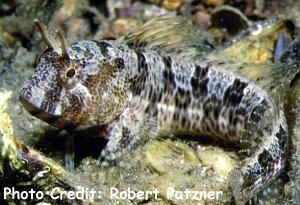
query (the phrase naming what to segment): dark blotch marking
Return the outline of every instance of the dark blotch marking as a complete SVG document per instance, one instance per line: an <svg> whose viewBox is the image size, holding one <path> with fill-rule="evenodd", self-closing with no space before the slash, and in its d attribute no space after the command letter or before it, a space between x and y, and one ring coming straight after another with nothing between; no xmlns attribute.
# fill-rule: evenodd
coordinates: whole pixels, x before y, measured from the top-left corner
<svg viewBox="0 0 300 205"><path fill-rule="evenodd" d="M275 135L275 136L278 140L279 145L280 149L280 150L284 151L285 148L287 143L288 137L288 135L286 129L285 131L282 125L280 125L279 133L278 131Z"/></svg>
<svg viewBox="0 0 300 205"><path fill-rule="evenodd" d="M246 110L242 108L239 108L235 110L235 114L238 116L245 116L246 114Z"/></svg>
<svg viewBox="0 0 300 205"><path fill-rule="evenodd" d="M104 41L97 41L93 40L93 42L95 42L99 48L101 52L101 54L105 57L107 57L108 50L109 49L107 48L112 46L108 43Z"/></svg>
<svg viewBox="0 0 300 205"><path fill-rule="evenodd" d="M231 108L229 108L229 120L230 124L232 124L234 115L234 110Z"/></svg>
<svg viewBox="0 0 300 205"><path fill-rule="evenodd" d="M151 98L151 100L152 104L156 104L157 102L157 96L155 92L154 92Z"/></svg>
<svg viewBox="0 0 300 205"><path fill-rule="evenodd" d="M243 97L244 96L243 91L246 87L248 84L245 82L238 80L240 79L235 79L232 85L229 86L226 90L224 94L223 100L224 104L225 105L230 106L237 107L241 101Z"/></svg>
<svg viewBox="0 0 300 205"><path fill-rule="evenodd" d="M214 92L213 94L206 98L204 102L203 101L203 106L204 118L202 119L203 129L207 134L214 134L214 132L215 132L221 135L222 134L221 131L222 130L219 123L218 124L218 119L220 115L222 107L223 107L222 100L218 98L216 94ZM229 108L230 109L229 112L231 111L231 112L233 116L233 110Z"/></svg>
<svg viewBox="0 0 300 205"><path fill-rule="evenodd" d="M175 111L174 115L173 113L173 117L174 121L178 121L179 119L179 115L178 111Z"/></svg>
<svg viewBox="0 0 300 205"><path fill-rule="evenodd" d="M199 80L203 79L207 74L210 66L209 63L206 67L202 67L198 65L196 65L193 77Z"/></svg>
<svg viewBox="0 0 300 205"><path fill-rule="evenodd" d="M209 114L210 112L210 106L206 106L204 108L204 112L206 118Z"/></svg>
<svg viewBox="0 0 300 205"><path fill-rule="evenodd" d="M179 87L178 87L176 92L174 102L175 100L175 106L180 109L186 109L191 101L190 91L188 89L187 91Z"/></svg>
<svg viewBox="0 0 300 205"><path fill-rule="evenodd" d="M167 70L169 68L171 68L172 62L171 58L169 57L171 56L166 56L168 57L163 57L163 61L166 66Z"/></svg>
<svg viewBox="0 0 300 205"><path fill-rule="evenodd" d="M150 107L148 104L145 110L145 113L149 113Z"/></svg>
<svg viewBox="0 0 300 205"><path fill-rule="evenodd" d="M158 112L158 110L156 106L155 107L154 105L153 110L152 112L154 116L157 116Z"/></svg>
<svg viewBox="0 0 300 205"><path fill-rule="evenodd" d="M236 126L239 120L239 118L237 116L233 118L233 121L232 123L235 127Z"/></svg>
<svg viewBox="0 0 300 205"><path fill-rule="evenodd" d="M256 122L254 123L258 123L261 119L261 116L260 115L256 110L255 108L251 114L251 121Z"/></svg>
<svg viewBox="0 0 300 205"><path fill-rule="evenodd" d="M186 93L187 92L183 89L179 87L178 88L178 93L180 97L184 97Z"/></svg>
<svg viewBox="0 0 300 205"><path fill-rule="evenodd" d="M149 88L148 95L148 99L151 99L153 94L153 89L151 85Z"/></svg>
<svg viewBox="0 0 300 205"><path fill-rule="evenodd" d="M164 83L165 87L164 85L164 90L168 92L169 93L173 93L176 87L175 78L175 77L172 71L168 69L165 69L163 72Z"/></svg>
<svg viewBox="0 0 300 205"><path fill-rule="evenodd" d="M258 160L258 161L261 166L262 167L267 168L270 163L272 163L273 159L273 158L269 151L268 151L264 149L262 153L260 155L259 153ZM262 171L262 175L265 175L267 172L266 173L267 169L263 169Z"/></svg>
<svg viewBox="0 0 300 205"><path fill-rule="evenodd" d="M209 79L208 78L202 79L204 80L198 81L197 79L193 79L192 77L192 91L194 96L198 98L200 97L204 97L207 96L208 92L207 85L209 83Z"/></svg>
<svg viewBox="0 0 300 205"><path fill-rule="evenodd" d="M162 91L158 91L158 95L157 93L158 97L157 95L157 101L160 102L161 102L163 94L163 92Z"/></svg>
<svg viewBox="0 0 300 205"><path fill-rule="evenodd" d="M131 84L131 90L132 90L134 95L140 95L140 94L145 88L145 83L148 76L148 66L146 62L146 60L144 56L141 52L137 52L138 60L138 67L139 75L134 78L132 83Z"/></svg>
<svg viewBox="0 0 300 205"><path fill-rule="evenodd" d="M181 118L181 125L182 127L186 127L187 119L185 115L184 114Z"/></svg>
<svg viewBox="0 0 300 205"><path fill-rule="evenodd" d="M209 81L210 80L206 77L210 66L209 64L205 67L203 67L203 68L198 65L195 67L195 71L194 74L191 79L191 83L193 95L196 97L206 96L208 92L207 87L207 85Z"/></svg>
<svg viewBox="0 0 300 205"><path fill-rule="evenodd" d="M116 58L115 60L115 64L118 70L122 70L125 66L124 61L122 58Z"/></svg>

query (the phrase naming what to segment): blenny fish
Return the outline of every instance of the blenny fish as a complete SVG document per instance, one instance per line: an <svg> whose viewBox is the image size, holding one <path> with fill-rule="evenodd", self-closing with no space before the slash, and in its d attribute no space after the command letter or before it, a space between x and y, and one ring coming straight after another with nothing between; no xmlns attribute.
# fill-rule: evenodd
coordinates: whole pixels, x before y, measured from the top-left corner
<svg viewBox="0 0 300 205"><path fill-rule="evenodd" d="M274 64L262 65L237 62L231 59L222 59L222 51L207 51L211 49L204 44L199 31L184 20L168 15L163 15L153 19L117 40L84 40L68 45L61 32L57 32L55 36L50 34L42 23L36 21L48 49L40 56L34 69L34 73L25 84L20 93L20 100L24 107L33 115L57 127L69 130L74 130L106 126L108 142L101 155L103 160L115 160L131 149L154 137L166 137L172 135L191 135L197 137L206 136L230 142L249 152L239 167L230 172L229 181L237 204L243 204L278 177L285 165L288 140L287 124L283 111L282 101L289 82L299 70L296 65Z"/></svg>

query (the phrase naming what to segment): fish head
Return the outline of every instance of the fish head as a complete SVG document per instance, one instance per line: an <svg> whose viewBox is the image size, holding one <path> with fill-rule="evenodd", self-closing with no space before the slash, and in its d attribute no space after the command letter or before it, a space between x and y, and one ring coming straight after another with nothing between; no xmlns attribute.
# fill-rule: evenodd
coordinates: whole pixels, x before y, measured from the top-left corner
<svg viewBox="0 0 300 205"><path fill-rule="evenodd" d="M117 51L112 47L109 41L78 41L65 49L66 53L65 55L52 48L47 49L38 59L33 73L23 87L19 96L20 101L26 110L33 115L45 121L54 126L64 129L81 129L108 124L119 116L126 104L126 72L124 72L124 60L117 55Z"/></svg>

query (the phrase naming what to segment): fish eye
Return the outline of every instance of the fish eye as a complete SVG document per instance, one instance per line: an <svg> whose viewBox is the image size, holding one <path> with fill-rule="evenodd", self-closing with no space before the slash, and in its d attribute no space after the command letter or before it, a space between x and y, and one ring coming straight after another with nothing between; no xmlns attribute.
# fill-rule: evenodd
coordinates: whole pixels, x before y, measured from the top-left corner
<svg viewBox="0 0 300 205"><path fill-rule="evenodd" d="M77 74L77 70L73 67L69 67L65 73L65 77L68 78L72 78Z"/></svg>

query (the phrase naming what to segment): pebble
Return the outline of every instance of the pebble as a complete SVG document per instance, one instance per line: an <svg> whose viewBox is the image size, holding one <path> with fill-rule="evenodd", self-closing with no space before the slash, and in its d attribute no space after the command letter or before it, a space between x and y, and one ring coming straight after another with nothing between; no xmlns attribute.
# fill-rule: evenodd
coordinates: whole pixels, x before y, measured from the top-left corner
<svg viewBox="0 0 300 205"><path fill-rule="evenodd" d="M215 7L223 4L224 2L224 0L205 0L202 2L206 5Z"/></svg>
<svg viewBox="0 0 300 205"><path fill-rule="evenodd" d="M170 11L178 9L181 5L183 3L179 0L163 0L162 3L162 7L163 7L168 10L172 10Z"/></svg>
<svg viewBox="0 0 300 205"><path fill-rule="evenodd" d="M204 12L200 11L199 11L194 15L193 20L194 24L198 27L204 29L208 28L211 24L211 16L208 14Z"/></svg>

